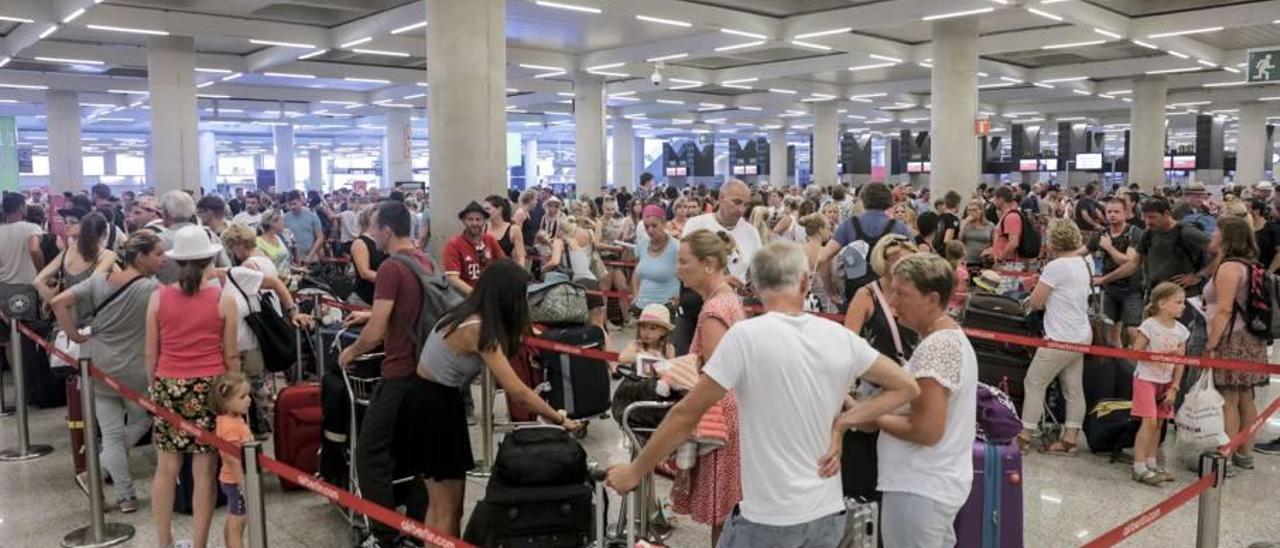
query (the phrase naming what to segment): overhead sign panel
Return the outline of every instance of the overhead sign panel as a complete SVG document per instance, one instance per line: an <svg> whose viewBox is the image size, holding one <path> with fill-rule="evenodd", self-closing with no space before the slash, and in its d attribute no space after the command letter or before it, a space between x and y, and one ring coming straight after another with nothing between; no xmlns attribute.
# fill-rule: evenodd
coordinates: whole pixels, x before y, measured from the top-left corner
<svg viewBox="0 0 1280 548"><path fill-rule="evenodd" d="M1247 68L1247 82L1252 83L1280 82L1280 46L1275 47L1250 49L1248 53Z"/></svg>

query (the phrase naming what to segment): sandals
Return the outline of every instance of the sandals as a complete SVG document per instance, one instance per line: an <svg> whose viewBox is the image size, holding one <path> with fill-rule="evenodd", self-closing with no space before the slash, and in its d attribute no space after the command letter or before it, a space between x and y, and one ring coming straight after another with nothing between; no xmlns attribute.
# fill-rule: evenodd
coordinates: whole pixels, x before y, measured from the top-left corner
<svg viewBox="0 0 1280 548"><path fill-rule="evenodd" d="M1027 432L1022 432L1015 437L1020 453L1025 454L1029 452L1033 441L1031 436Z"/></svg>
<svg viewBox="0 0 1280 548"><path fill-rule="evenodd" d="M1072 456L1077 453L1078 450L1077 443L1072 442L1068 442L1062 439L1059 439L1048 446L1041 449L1041 453L1054 455L1067 456Z"/></svg>

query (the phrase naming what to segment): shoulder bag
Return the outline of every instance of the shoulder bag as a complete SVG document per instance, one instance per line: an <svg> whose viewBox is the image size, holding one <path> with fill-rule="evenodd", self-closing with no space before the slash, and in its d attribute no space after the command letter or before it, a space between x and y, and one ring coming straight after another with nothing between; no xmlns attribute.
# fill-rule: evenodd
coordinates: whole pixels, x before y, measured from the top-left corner
<svg viewBox="0 0 1280 548"><path fill-rule="evenodd" d="M229 270L226 277L245 299L249 311L243 319L257 338L262 355L265 370L271 372L282 372L294 365L297 359L296 333L292 325L271 306L267 295L259 295L257 310L254 310L254 302L238 284Z"/></svg>
<svg viewBox="0 0 1280 548"><path fill-rule="evenodd" d="M80 358L80 344L70 339L66 332L60 329L54 335L53 343L55 348L75 358ZM118 297L143 276L139 275L129 280L122 286L113 292L93 309L90 314L80 319L81 323L85 323ZM49 360L50 368L56 370L60 368L77 368L77 363L69 363L61 358L59 353L50 353ZM86 327L80 330L88 335Z"/></svg>

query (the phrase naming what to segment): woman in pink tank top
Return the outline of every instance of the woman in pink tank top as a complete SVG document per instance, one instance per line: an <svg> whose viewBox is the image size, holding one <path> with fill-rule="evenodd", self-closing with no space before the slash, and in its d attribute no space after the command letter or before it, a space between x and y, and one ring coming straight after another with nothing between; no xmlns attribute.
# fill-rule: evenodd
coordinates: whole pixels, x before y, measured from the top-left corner
<svg viewBox="0 0 1280 548"><path fill-rule="evenodd" d="M201 227L192 225L178 230L166 255L180 266L178 285L163 286L151 296L147 316L146 366L150 380L150 396L157 406L170 410L206 431L213 432L216 417L208 399L215 381L226 372L241 369L236 343L238 318L235 301L230 294L223 296L220 285L206 283L216 275L212 265L213 257L221 251L221 245L212 242ZM152 486L152 508L158 546L173 546L171 522L176 480L186 454L192 454L194 539L192 543L195 548L206 548L215 503L216 453L212 446L201 444L177 426L158 419L153 428L153 443L157 446L158 462Z"/></svg>

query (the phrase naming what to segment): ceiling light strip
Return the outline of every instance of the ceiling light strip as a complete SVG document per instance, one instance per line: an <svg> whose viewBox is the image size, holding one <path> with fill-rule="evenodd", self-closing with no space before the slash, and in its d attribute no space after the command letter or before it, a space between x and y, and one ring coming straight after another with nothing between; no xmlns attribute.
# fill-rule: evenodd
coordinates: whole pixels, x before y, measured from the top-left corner
<svg viewBox="0 0 1280 548"><path fill-rule="evenodd" d="M415 23L394 29L390 31L390 34L397 35L415 30L421 28L428 26L428 21L420 21L422 22Z"/></svg>
<svg viewBox="0 0 1280 548"><path fill-rule="evenodd" d="M1223 30L1224 26L1217 26L1215 27L1209 27L1190 29L1168 32L1152 34L1148 35L1147 38L1152 39L1165 38L1178 36L1216 32Z"/></svg>
<svg viewBox="0 0 1280 548"><path fill-rule="evenodd" d="M589 6L580 5L557 2L545 0L536 0L536 4L540 6L594 14L598 14L602 13L602 9Z"/></svg>
<svg viewBox="0 0 1280 548"><path fill-rule="evenodd" d="M692 27L692 23L685 21L663 18L640 14L634 16L638 20L659 24L688 28Z"/></svg>
<svg viewBox="0 0 1280 548"><path fill-rule="evenodd" d="M994 6L974 9L930 15L921 18L922 21L932 21L939 20L989 13L995 10Z"/></svg>
<svg viewBox="0 0 1280 548"><path fill-rule="evenodd" d="M304 49L317 49L317 46L310 44L272 40L266 40L262 39L250 38L248 41L253 44L259 45L270 46L286 47Z"/></svg>

